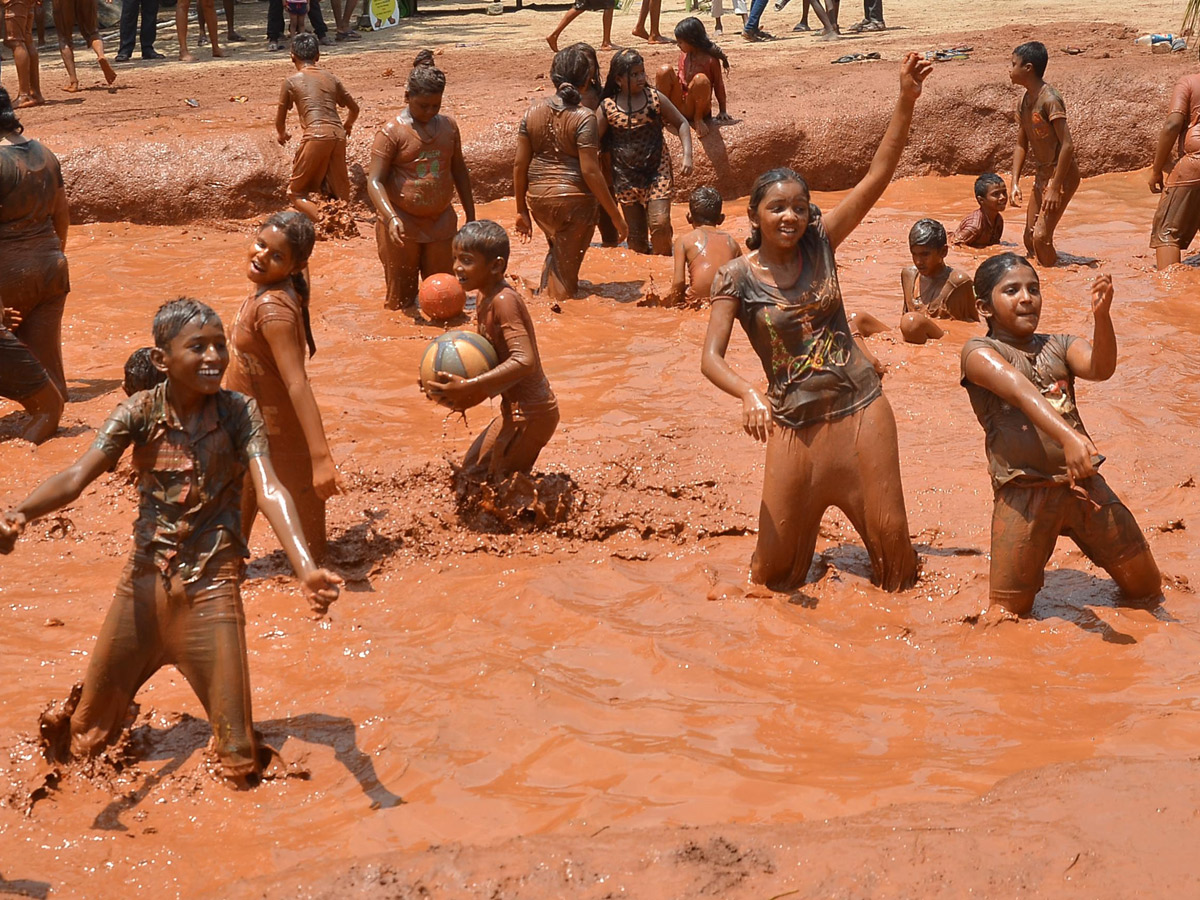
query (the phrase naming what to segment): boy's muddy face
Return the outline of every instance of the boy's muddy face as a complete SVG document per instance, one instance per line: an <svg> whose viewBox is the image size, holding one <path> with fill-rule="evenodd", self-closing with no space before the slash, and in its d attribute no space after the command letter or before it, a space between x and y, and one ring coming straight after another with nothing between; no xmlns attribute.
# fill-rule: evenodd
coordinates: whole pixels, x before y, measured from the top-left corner
<svg viewBox="0 0 1200 900"><path fill-rule="evenodd" d="M481 290L487 287L492 281L492 266L480 252L465 250L455 246L453 268L455 276L465 291Z"/></svg>
<svg viewBox="0 0 1200 900"><path fill-rule="evenodd" d="M284 232L276 226L269 226L262 229L255 238L248 253L247 276L252 283L262 285L270 285L279 283L287 279L295 271L292 248Z"/></svg>
<svg viewBox="0 0 1200 900"><path fill-rule="evenodd" d="M993 184L988 186L986 193L979 201L980 205L984 212L993 216L1005 210L1008 202L1007 188L1002 184Z"/></svg>
<svg viewBox="0 0 1200 900"><path fill-rule="evenodd" d="M980 303L980 312L990 319L993 333L1000 337L1007 336L1022 340L1028 339L1036 332L1039 321L1042 300L1038 275L1030 265L1017 265L1004 274L992 290L990 304Z"/></svg>
<svg viewBox="0 0 1200 900"><path fill-rule="evenodd" d="M810 212L810 198L807 190L801 185L793 181L785 181L769 186L757 207L748 211L751 223L759 227L764 245L782 249L794 248L798 245L809 224Z"/></svg>
<svg viewBox="0 0 1200 900"><path fill-rule="evenodd" d="M442 102L443 94L419 94L415 95L407 94L406 98L410 115L413 121L423 125L428 123L438 115Z"/></svg>
<svg viewBox="0 0 1200 900"><path fill-rule="evenodd" d="M940 272L944 266L948 248L944 246L940 247L935 247L923 245L910 245L910 251L914 266L921 276L932 277Z"/></svg>
<svg viewBox="0 0 1200 900"><path fill-rule="evenodd" d="M156 362L159 368L165 370L169 381L173 384L195 393L214 394L220 389L221 381L229 362L229 353L223 326L219 319L213 318L199 325L193 319L169 343Z"/></svg>

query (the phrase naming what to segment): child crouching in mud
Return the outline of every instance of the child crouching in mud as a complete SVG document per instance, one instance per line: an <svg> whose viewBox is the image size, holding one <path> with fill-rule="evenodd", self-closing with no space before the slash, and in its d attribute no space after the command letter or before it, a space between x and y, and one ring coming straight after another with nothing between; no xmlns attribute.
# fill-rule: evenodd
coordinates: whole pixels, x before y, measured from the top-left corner
<svg viewBox="0 0 1200 900"><path fill-rule="evenodd" d="M751 564L751 580L777 591L794 591L806 581L824 512L830 505L842 509L863 539L871 561L873 582L892 592L910 587L917 581L918 560L909 535L900 474L896 420L881 387L880 367L852 335L842 299L834 253L879 199L893 175L906 142L915 105L932 65L910 52L902 63L899 99L867 174L833 210L824 214L812 203L806 181L792 169L775 169L760 175L753 186L748 211L752 234L745 244L753 252L723 265L711 286L712 305L701 365L702 373L722 390L742 400L743 430L767 446L758 540ZM766 398L724 359L735 320L740 322L763 365L769 384Z"/></svg>
<svg viewBox="0 0 1200 900"><path fill-rule="evenodd" d="M315 566L301 532L297 510L271 468L265 429L255 401L220 387L229 358L223 325L214 311L197 300L184 298L164 304L154 317L154 365L166 374L166 381L121 403L103 425L92 445L75 464L47 480L0 520L0 552L10 552L28 523L74 502L91 482L114 466L126 448L133 445L133 465L139 476L139 514L134 530L134 548L100 632L77 703L69 713L69 756L94 756L119 736L135 693L164 664L174 664L194 689L210 718L216 753L224 775L240 787L258 782L263 767L251 717L244 614L239 587L248 551L241 535L241 494L248 469L259 504L277 533L312 608L321 615L338 596L341 577Z"/></svg>
<svg viewBox="0 0 1200 900"><path fill-rule="evenodd" d="M1121 502L1096 469L1103 462L1083 424L1076 405L1074 379L1106 381L1116 369L1117 345L1110 310L1113 294L1111 277L1100 274L1092 284L1093 342L1069 335L1037 333L1041 307L1040 279L1028 260L1010 252L989 258L977 270L974 281L979 309L988 321L988 335L968 340L962 350L962 383L986 435L985 449L995 494L991 543L989 618L1028 614L1044 581L1044 570L1060 535L1068 535L1091 560L1111 575L1127 599L1152 599L1160 596L1162 579L1150 549L1131 511Z"/></svg>
<svg viewBox="0 0 1200 900"><path fill-rule="evenodd" d="M463 469L469 476L499 480L516 472L529 473L560 421L557 402L543 371L530 314L519 294L504 281L511 244L503 228L495 222L483 220L466 224L454 239L454 271L465 291L479 291L476 330L493 345L500 363L485 374L469 379L444 373L440 381L423 386L430 396L462 411L498 394L502 396L501 414L477 437L464 458Z"/></svg>

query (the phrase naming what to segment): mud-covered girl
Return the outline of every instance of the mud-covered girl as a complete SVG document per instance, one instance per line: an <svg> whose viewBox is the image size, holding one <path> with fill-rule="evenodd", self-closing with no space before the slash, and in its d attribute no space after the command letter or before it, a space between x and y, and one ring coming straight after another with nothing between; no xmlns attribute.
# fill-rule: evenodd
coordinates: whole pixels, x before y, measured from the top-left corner
<svg viewBox="0 0 1200 900"><path fill-rule="evenodd" d="M902 64L899 100L866 177L827 215L812 204L806 182L790 169L774 169L759 177L752 190L749 207L751 253L721 267L712 286L712 307L701 370L716 386L743 401L743 425L748 434L768 444L758 540L751 565L751 580L777 590L794 590L804 582L813 557L820 521L829 505L842 509L865 542L872 564L872 581L890 591L910 587L917 578L917 559L909 535L899 468L897 431L892 410L882 392L879 367L851 335L841 295L834 252L882 195L894 172L907 139L914 106L932 66L910 52ZM766 398L724 359L735 320L740 322L762 362L769 384Z"/></svg>

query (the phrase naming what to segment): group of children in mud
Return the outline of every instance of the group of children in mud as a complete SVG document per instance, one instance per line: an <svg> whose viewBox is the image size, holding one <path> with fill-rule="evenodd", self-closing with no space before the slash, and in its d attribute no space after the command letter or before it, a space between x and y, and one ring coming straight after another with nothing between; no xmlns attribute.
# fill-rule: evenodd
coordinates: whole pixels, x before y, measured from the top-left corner
<svg viewBox="0 0 1200 900"><path fill-rule="evenodd" d="M9 552L29 522L71 502L132 445L141 498L133 548L82 686L66 711L42 724L63 756L94 753L117 735L137 688L166 662L182 670L212 719L216 756L234 781L254 782L263 763L250 715L240 584L251 524L261 509L278 535L315 610L322 611L337 597L341 578L319 566L325 547L324 503L340 486L304 363L317 350L310 324L307 267L314 241L315 192L345 186L345 140L358 108L338 80L318 67L319 46L306 35L292 42L296 73L282 87L277 127L286 142L286 113L294 104L305 127L288 195L299 211L278 213L265 221L248 248L246 272L252 288L227 332L211 308L190 298L165 303L153 320L154 347L135 355L127 368L129 399L117 407L81 460L41 485L0 519L0 551ZM524 114L516 156L517 232L527 238L535 221L550 243L541 286L557 298L573 294L582 258L603 212L609 242L626 238L639 252L675 253L675 290L711 304L700 369L713 384L741 401L743 430L767 446L762 505L750 579L779 591L797 590L807 579L823 514L831 505L843 510L866 544L875 583L890 592L910 588L919 576L901 485L896 419L882 388L883 369L863 341L884 324L844 308L834 253L879 199L895 173L931 63L911 53L903 60L898 101L866 176L832 209L820 210L797 172L777 167L759 176L749 196L747 254L722 230L722 197L711 187L692 192L688 218L694 229L673 242L670 232L671 163L662 145L664 127L678 132L689 165L688 120L662 91L647 86L645 67L634 50L616 54L602 88L594 52L579 44L557 52L551 73L557 91ZM1112 280L1101 274L1092 285L1093 340L1037 332L1042 299L1037 271L1026 257L1008 252L989 257L972 276L945 266L949 239L941 224L924 218L910 232L913 266L903 272L903 338L919 343L942 336L941 318L986 319L988 331L963 345L961 380L981 425L995 495L990 566L991 611L999 617L1029 614L1058 536L1066 534L1133 599L1154 600L1162 578L1134 517L1097 471L1101 461L1075 404L1075 379L1109 379L1116 365ZM501 396L501 412L466 453L465 469L484 479L530 471L560 422L557 401L542 368L530 312L506 278L510 238L497 222L476 221L457 125L439 112L446 78L427 52L419 56L407 83L406 108L375 135L367 178L389 308L413 309L420 277L451 270L465 291L478 291L476 327L496 348L500 365L476 378L447 377L423 387L430 396L458 410ZM1014 51L1013 80L1026 86L1011 194L1016 200L1026 148L1033 148L1037 171L1025 233L1026 250L1044 264L1051 261L1053 228L1079 182L1060 100L1041 80L1047 51L1034 42ZM988 173L974 187L979 208L957 228L953 241L982 248L999 242L1007 193L1002 179ZM724 358L737 321L761 360L768 386L764 393ZM460 229L451 202L456 192L468 221Z"/></svg>

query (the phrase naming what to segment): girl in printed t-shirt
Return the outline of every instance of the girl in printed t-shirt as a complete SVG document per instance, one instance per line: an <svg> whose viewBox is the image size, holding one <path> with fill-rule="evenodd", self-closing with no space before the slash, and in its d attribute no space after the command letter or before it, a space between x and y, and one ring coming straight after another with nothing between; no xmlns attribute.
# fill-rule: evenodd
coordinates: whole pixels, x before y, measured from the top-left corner
<svg viewBox="0 0 1200 900"><path fill-rule="evenodd" d="M893 413L881 389L880 366L851 335L840 290L834 252L882 195L894 172L907 139L914 106L932 66L911 52L902 63L900 97L866 177L827 215L811 203L807 183L790 169L774 169L757 178L750 197L750 254L725 264L712 284L712 306L701 371L720 389L743 400L743 429L767 446L759 535L751 566L751 579L781 592L797 589L804 583L813 557L820 521L828 506L840 507L864 540L872 563L872 582L892 591L911 587L917 579L918 559L910 541L899 468L897 432ZM767 398L731 368L725 357L735 319L740 322L761 360L769 382Z"/></svg>
<svg viewBox="0 0 1200 900"><path fill-rule="evenodd" d="M432 53L425 49L418 54L405 91L406 109L380 129L373 142L367 181L368 194L378 214L376 233L378 253L384 269L386 286L385 309L409 308L415 306L420 278L452 271L452 242L458 228L457 216L451 204L456 189L467 221L474 221L475 213L470 177L462 153L459 129L452 117L440 114L446 76L434 66Z"/></svg>

